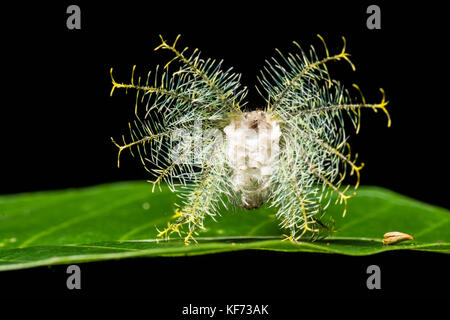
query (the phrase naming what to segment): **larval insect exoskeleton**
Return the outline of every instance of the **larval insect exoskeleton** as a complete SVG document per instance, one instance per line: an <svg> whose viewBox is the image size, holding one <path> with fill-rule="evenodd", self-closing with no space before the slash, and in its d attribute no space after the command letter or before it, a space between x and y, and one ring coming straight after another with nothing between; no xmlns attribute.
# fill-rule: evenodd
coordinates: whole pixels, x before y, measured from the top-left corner
<svg viewBox="0 0 450 320"><path fill-rule="evenodd" d="M161 70L157 67L153 75L149 73L145 79L135 77L133 66L130 83L123 83L115 81L111 68L112 94L116 90L136 91L135 122L129 124L129 138L118 142L112 139L118 150L118 164L123 151L128 150L139 157L143 166L153 177L153 189L164 182L181 197L171 221L163 230L158 230L157 238L168 239L171 234L183 235L186 244L193 240L200 230L205 230L205 218L216 220L231 204L250 209L258 208L264 204L276 209L275 215L286 238L292 241L320 238L332 231L333 220L325 215L330 202L343 204L343 216L347 210L347 202L355 193L347 182L347 176L355 176L354 189L358 188L363 163L357 162L357 154L351 153L346 126L359 133L361 109L381 110L387 115L389 127L391 122L387 109L384 90L380 89L382 97L379 103L367 103L358 86L352 85L359 92L362 101L357 102L343 84L330 76L327 64L344 60L355 70L347 52L345 38L340 52L330 54L323 38L318 36L323 43L325 56L320 57L313 46L307 52L295 42L296 52L284 54L277 50L278 57L267 61L260 74L256 88L267 105L255 112L246 107L247 88L241 84L241 76L230 69L224 69L222 61L202 57L199 50L177 49L178 36L171 45L161 37L161 43L155 50L167 50L175 56ZM190 136L196 137L192 148ZM346 116L348 125L343 122Z"/></svg>
<svg viewBox="0 0 450 320"><path fill-rule="evenodd" d="M271 188L270 183L274 165L275 167L279 149L279 140L281 133L280 127L276 121L271 118L269 114L258 109L257 111L245 112L233 119L229 125L224 128L226 136L226 152L228 163L233 170L233 174L231 178L233 189L240 198L237 204L247 209L253 209L258 208L267 201L270 196Z"/></svg>

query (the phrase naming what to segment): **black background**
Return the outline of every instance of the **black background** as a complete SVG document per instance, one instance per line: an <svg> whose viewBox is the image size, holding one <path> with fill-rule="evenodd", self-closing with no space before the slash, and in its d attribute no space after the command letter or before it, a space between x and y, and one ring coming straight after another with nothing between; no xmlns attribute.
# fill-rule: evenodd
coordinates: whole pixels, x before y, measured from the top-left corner
<svg viewBox="0 0 450 320"><path fill-rule="evenodd" d="M321 52L321 43L316 34L324 36L331 53L341 50L343 35L347 40L347 47L357 68L355 73L344 63L331 66L331 73L349 87L355 82L360 86L369 102L377 102L381 100L380 87L386 90L393 127L387 128L385 115L368 110L363 112L361 133L351 139L352 146L366 165L362 173L362 184L381 186L429 203L448 208L448 123L447 81L448 71L447 36L445 11L436 4L429 3L427 7L407 3L394 5L383 2L323 2L283 1L249 4L242 1L210 2L128 2L102 4L76 1L51 4L6 5L3 10L2 29L2 102L0 122L0 194L85 186L114 181L149 178L138 162L125 153L121 169L116 169L116 150L109 139L126 133L127 123L133 119L134 95L117 92L109 98L111 86L109 70L113 66L116 80L126 82L130 80L132 66L137 64L136 75L144 76L158 64L164 64L171 55L152 51L159 43L159 34L172 41L181 32L180 47L200 48L204 57L224 58L226 67L230 66L243 75L242 82L250 88L249 105L257 107L263 104L254 87L258 73L266 60L275 54L274 47L286 52L294 49L291 43L294 39L306 47L312 44ZM332 255L243 252L190 258L164 259L144 259L84 264L83 290L75 293L65 290L65 266L0 273L0 290L18 296L79 297L143 297L151 301L165 299L165 294L172 294L183 303L202 301L268 301L302 297L361 297L370 298L397 297L399 289L408 289L411 297L442 297L444 288L449 284L447 255L402 252L358 258ZM376 292L367 291L365 270L369 264L379 264L383 271L383 290ZM366 29L366 8L371 4L379 4L382 12L382 30ZM68 30L66 9L71 3L81 6L82 30Z"/></svg>

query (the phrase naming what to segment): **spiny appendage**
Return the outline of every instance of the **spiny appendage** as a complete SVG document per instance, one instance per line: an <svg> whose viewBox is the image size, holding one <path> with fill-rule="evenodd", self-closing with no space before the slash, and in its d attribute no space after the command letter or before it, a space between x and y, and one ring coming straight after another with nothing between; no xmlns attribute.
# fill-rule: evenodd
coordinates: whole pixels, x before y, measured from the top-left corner
<svg viewBox="0 0 450 320"><path fill-rule="evenodd" d="M330 159L335 158L335 169L339 171L340 179L329 178L327 174L322 173L322 171L329 172L330 170L315 166L311 164L310 171L317 179L320 183L325 185L338 195L336 203L344 204L343 216L346 215L348 199L354 196L355 192L348 194L351 185L346 185L342 191L341 187L347 172L347 168L350 168L350 176L356 175L356 181L354 185L355 190L360 186L360 172L364 166L364 163L357 163L358 153L352 155L350 146L344 137L339 144L335 144L338 139L339 131L335 130L335 137L331 137L328 141L320 136L315 135L311 127L301 127L297 128L298 135L314 145L316 149L321 149L320 153L324 153L324 156ZM320 101L320 106L315 108L308 109L300 111L300 117L304 117L308 115L315 114L323 119L328 117L326 112L333 111L333 117L334 117L344 110L350 110L355 112L349 116L355 115L352 120L358 134L360 126L360 112L361 108L381 109L385 112L388 118L388 127L391 123L389 114L385 108L386 104L384 91L381 89L383 94L382 101L378 104L366 104L363 95L363 104L334 104L323 107L327 101Z"/></svg>
<svg viewBox="0 0 450 320"><path fill-rule="evenodd" d="M280 63L274 58L272 58L273 63L267 61L267 65L261 75L258 79L266 94L262 93L258 88L259 92L267 102L269 111L277 108L283 105L289 105L291 102L289 98L291 92L304 84L306 77L309 81L316 79L325 80L331 86L332 82L327 69L326 64L331 61L338 61L342 59L348 62L354 71L355 67L351 61L349 55L346 51L346 39L342 37L344 43L342 51L338 54L330 56L324 40L320 35L318 35L325 47L326 57L320 60L315 52L315 48L311 46L310 55L306 54L298 43L294 41L294 45L300 50L300 54L289 54L287 57L278 50L276 50L284 64Z"/></svg>
<svg viewBox="0 0 450 320"><path fill-rule="evenodd" d="M311 185L311 179L305 180L300 171L295 167L293 159L280 159L279 166L273 180L274 188L272 205L278 208L276 216L280 221L281 228L288 231L288 235L283 235L284 239L296 242L303 238L304 239L314 240L324 235L324 230L332 231L321 220L321 205L320 198L317 187Z"/></svg>
<svg viewBox="0 0 450 320"><path fill-rule="evenodd" d="M292 111L296 111L301 115L311 113L323 115L330 112L337 111L351 111L359 114L359 109L366 108L371 108L376 112L379 108L388 116L388 126L391 126L391 120L385 105L389 104L385 99L384 89L380 88L383 96L381 102L377 104L367 104L361 91L356 84L352 85L361 93L362 104L342 103L343 94L345 91L341 85L336 81L331 79L326 65L331 61L338 61L343 58L348 62L354 71L355 67L351 61L349 55L346 51L346 42L343 36L344 45L342 51L338 54L330 56L326 44L322 37L318 35L324 45L327 58L319 59L315 51L314 47L312 47L308 56L301 48L298 43L294 42L300 51L300 55L289 54L285 56L278 49L277 51L284 63L280 63L274 58L266 66L258 79L263 88L264 93L258 89L259 92L267 102L267 109L270 111L278 108ZM335 96L331 95L327 90L334 86L336 89ZM319 96L326 90L329 96ZM359 131L359 125L356 130Z"/></svg>
<svg viewBox="0 0 450 320"><path fill-rule="evenodd" d="M171 172L169 183L173 180L177 180L178 196L182 199L182 203L177 208L173 217L174 221L168 223L168 226L162 230L158 230L157 239L168 240L173 233L177 233L180 237L184 237L185 244L189 244L192 239L196 243L195 237L198 235L198 230L205 230L204 221L206 217L215 219L223 205L225 205L221 196L230 190L230 173L224 164L226 161L223 141L214 141L214 149L203 148L200 152L200 170L195 170L191 167L187 170L175 171ZM211 138L207 136L200 138L207 140L211 144ZM205 146L206 142L201 142Z"/></svg>
<svg viewBox="0 0 450 320"><path fill-rule="evenodd" d="M141 147L140 149L139 145L144 145L147 143L151 143L152 141L159 140L169 135L169 133L165 132L161 132L163 133L154 134L150 134L136 140L134 139L134 135L132 135L132 142L127 143L124 136L122 136L123 143L122 145L118 143L111 136L111 139L113 143L119 150L118 149L117 163L117 167L120 168L120 163L121 155L124 150L130 149L131 154L134 156L134 154L132 151L132 147L136 147L138 150L138 152L142 163L145 167L145 163L143 155L141 152ZM130 126L131 128L131 123Z"/></svg>
<svg viewBox="0 0 450 320"><path fill-rule="evenodd" d="M224 121L229 114L240 112L241 101L245 98L247 89L240 86L240 75L233 73L229 70L221 70L222 63L209 59L201 59L197 49L187 57L187 48L181 51L175 48L178 37L171 46L161 37L162 44L154 50L166 49L174 53L175 57L164 67L163 72L158 72L158 66L153 77L149 71L145 82L135 76L135 65L132 70L130 83L122 83L115 80L111 69L112 95L116 89L135 90L136 94L135 112L137 119L132 127L129 123L131 141L127 141L122 135L122 144L111 138L114 144L118 149L118 167L120 163L120 157L125 149L130 151L134 157L133 149L137 150L145 169L156 176L153 182L154 187L164 181L169 183L169 187L173 190L172 179L174 172L184 170L191 174L194 170L192 164L177 163L168 155L174 139L172 135L183 130L189 134L193 131L195 123L201 121L204 127L213 126L213 123ZM181 64L177 72L169 73L168 66L176 60ZM138 103L145 103L145 111L142 121L138 114Z"/></svg>
<svg viewBox="0 0 450 320"><path fill-rule="evenodd" d="M190 73L194 75L209 88L220 101L221 105L230 111L239 112L241 109L240 102L245 96L247 92L247 87L240 88L240 75L238 74L231 73L231 68L226 71L221 71L220 69L223 61L216 63L216 60L208 59L206 61L200 58L200 53L198 49L194 49L190 56L186 56L187 47L181 51L175 48L180 35L178 35L173 44L168 44L160 35L161 43L155 50L156 51L162 49L171 51L175 55L174 58L167 63L164 68L166 68L174 61L178 60L185 66L176 73Z"/></svg>
<svg viewBox="0 0 450 320"><path fill-rule="evenodd" d="M135 78L135 65L131 72L131 81L127 83L122 83L115 80L111 69L112 95L116 89L135 90L136 94L135 112L137 120L130 130L131 141L126 141L122 135L122 144L111 139L118 149L118 165L120 165L120 157L124 150L130 150L137 149L142 162L147 171L152 171L163 178L156 178L157 184L171 173L175 166L169 163L166 155L161 155L164 151L163 145L171 145L172 139L171 135L181 130L191 132L196 122L202 121L202 125L207 126L213 123L224 121L229 114L240 112L241 103L248 89L240 86L240 74L231 73L231 69L222 70L222 61L218 62L210 59L202 59L197 49L187 57L187 47L181 51L175 48L179 36L171 46L161 37L162 43L154 50L166 49L174 53L175 57L165 66L161 73L157 67L153 77L149 71L146 81L141 81L141 77ZM176 60L181 64L177 72L169 73L168 66ZM138 107L139 103L145 103L145 112L142 121L138 115ZM167 166L162 166L157 156L162 156ZM155 170L150 168L157 166Z"/></svg>
<svg viewBox="0 0 450 320"><path fill-rule="evenodd" d="M308 241L312 242L325 239L335 232L335 224L334 219L330 216L325 222L325 213L323 213L320 218L311 217L307 224L303 227L298 228L292 227L285 230L289 231L281 235L282 241L289 241L297 244L302 241Z"/></svg>
<svg viewBox="0 0 450 320"><path fill-rule="evenodd" d="M184 237L184 242L186 245L190 244L191 240L197 243L195 236L198 236L198 229L205 230L203 222L205 215L205 211L196 209L193 207L186 207L182 209L177 209L175 214L172 218L177 220L174 222L169 222L166 228L161 231L157 228L158 233L157 235L157 239L168 241L173 233L177 233L180 237ZM187 225L188 231L183 230L183 227Z"/></svg>
<svg viewBox="0 0 450 320"><path fill-rule="evenodd" d="M319 199L311 200L306 194L313 185L323 186L337 195L336 203L344 204L343 216L347 211L347 202L355 193L349 193L350 184L341 188L348 169L350 169L350 175L356 175L355 190L360 185L360 171L365 164L357 164L357 154L352 156L344 130L343 114L348 114L358 134L360 127L360 109L370 108L376 111L380 109L387 115L389 127L391 122L386 106L385 94L383 88L381 102L376 104L368 104L357 85L353 85L361 93L362 103L350 103L348 91L338 82L330 78L326 64L334 60L346 60L355 71L355 68L346 51L345 37L343 50L335 55L330 55L323 38L319 36L324 45L326 57L320 60L312 46L308 56L296 42L295 44L300 50L300 54L290 54L286 56L277 50L283 62L281 64L274 58L263 71L259 81L266 93L259 93L266 99L268 111L278 118L283 131L281 161L291 165L288 171L294 179L278 181L278 185L292 185L291 190L296 190L295 195L289 194L289 190L279 190L275 194L275 202L281 206L278 216L283 220L282 226L292 230L288 239L297 239L308 232L317 232L318 228L310 227L310 217L317 216L318 210L307 206L310 202L317 206ZM283 206L284 203L293 203L297 203L297 210L293 210L290 205ZM301 148L303 152L295 152L294 148Z"/></svg>
<svg viewBox="0 0 450 320"><path fill-rule="evenodd" d="M187 195L187 200L183 208L176 208L175 215L171 217L176 220L173 222L169 222L167 227L161 231L157 229L158 232L157 239L168 240L173 233L177 233L180 237L184 236L184 243L189 244L191 240L197 242L194 237L198 235L198 229L205 230L204 223L204 219L206 215L213 217L215 216L216 212L214 204L218 202L217 195L211 177L207 177L200 185ZM187 230L183 230L183 226L187 226Z"/></svg>
<svg viewBox="0 0 450 320"><path fill-rule="evenodd" d="M183 170L175 170L170 173L169 183L174 183L174 187L173 192L177 188L177 196L181 198L181 203L177 204L177 209L173 217L174 221L170 222L166 228L158 232L157 238L168 240L171 235L175 233L184 238L184 241L187 245L192 240L196 242L195 238L200 230L205 230L204 225L204 220L206 217L214 219L219 213L223 203L223 199L221 195L226 194L226 190L230 190L229 171L224 164L226 160L225 156L223 140L218 137L212 139L209 135L205 135L198 138L203 147L197 152L199 162L197 167L187 167Z"/></svg>
<svg viewBox="0 0 450 320"><path fill-rule="evenodd" d="M338 194L341 203L345 205L344 214L345 214L347 201L350 196L346 194L348 189L340 190L344 173L340 173L340 158L332 153L343 145L342 142L338 147L331 149L323 148L313 139L306 138L302 127L296 127L296 122L288 124L284 123L281 142L282 146L280 156L277 165L277 172L273 175L274 179L272 183L274 189L272 205L278 208L277 216L281 221L281 227L289 231L288 239L295 242L302 238L312 240L320 239L332 232L333 228L323 219L329 198L330 190Z"/></svg>
<svg viewBox="0 0 450 320"><path fill-rule="evenodd" d="M356 133L359 133L360 127L359 122L360 114L360 110L366 108L370 108L376 112L380 109L385 113L388 121L387 126L390 127L391 125L391 119L386 107L389 102L385 100L385 92L383 88L379 89L382 94L382 98L380 103L370 104L366 103L365 99L358 85L354 84L353 85L359 92L361 96L363 103L357 104L358 103L336 104L330 104L325 102L318 106L307 109L301 110L300 114L304 115L309 114L323 115L327 113L333 113L345 111L351 111L357 114L357 120L354 124L356 128Z"/></svg>

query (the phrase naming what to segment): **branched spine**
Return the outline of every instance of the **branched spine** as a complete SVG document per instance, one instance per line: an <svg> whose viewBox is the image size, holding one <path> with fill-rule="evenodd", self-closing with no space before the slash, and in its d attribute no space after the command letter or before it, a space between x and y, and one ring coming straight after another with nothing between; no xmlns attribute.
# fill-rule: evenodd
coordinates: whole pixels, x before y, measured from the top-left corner
<svg viewBox="0 0 450 320"><path fill-rule="evenodd" d="M352 156L345 132L343 114L346 112L358 133L360 126L360 109L370 108L376 111L380 109L387 114L389 127L391 122L386 106L384 90L380 89L383 96L379 104L367 104L358 86L353 85L361 93L362 103L351 103L348 91L337 81L332 79L326 66L331 61L346 60L353 70L356 70L347 53L345 37L342 51L335 55L330 55L323 38L319 36L325 47L326 57L320 60L312 46L308 56L296 42L294 42L301 53L284 55L277 49L283 63L274 58L269 62L259 78L261 86L258 90L267 102L267 111L280 122L282 130L281 150L278 164L279 172L273 176L274 191L272 204L278 207L277 216L281 219L283 227L291 230L288 238L292 240L300 239L308 230L314 233L319 230L308 226L310 222L320 226L320 220L315 218L323 215L327 205L320 205L330 199L329 189L338 196L336 201L344 205L343 216L347 211L347 200L355 194L348 194L349 184L341 189L348 167L351 175L356 174L355 190L360 185L360 171L365 165L356 163L358 155ZM311 205L305 211L305 203ZM298 237L297 230L302 231Z"/></svg>

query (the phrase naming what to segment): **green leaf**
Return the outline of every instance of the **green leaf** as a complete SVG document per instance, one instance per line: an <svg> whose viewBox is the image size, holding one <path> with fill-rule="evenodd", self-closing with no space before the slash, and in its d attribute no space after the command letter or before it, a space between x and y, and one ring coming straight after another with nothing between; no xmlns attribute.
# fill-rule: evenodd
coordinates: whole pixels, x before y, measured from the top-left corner
<svg viewBox="0 0 450 320"><path fill-rule="evenodd" d="M19 269L47 265L75 263L132 257L193 255L249 249L258 249L284 251L303 251L352 255L368 255L390 250L406 249L450 253L450 211L422 203L378 187L361 187L354 198L349 200L347 217L341 217L342 207L331 205L328 211L336 221L336 233L322 241L293 243L281 240L282 234L272 208L262 208L251 211L235 208L223 213L216 224L213 220L206 221L207 230L197 237L199 244L184 245L183 241L176 236L170 241L155 242L156 227L163 228L172 216L177 197L164 186L161 191L151 192L151 185L144 182L126 182L103 185L75 190L53 191L0 196L0 270ZM384 232L399 231L413 235L416 240L385 246L381 242Z"/></svg>

